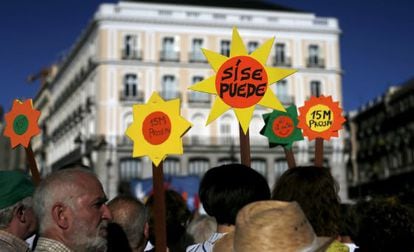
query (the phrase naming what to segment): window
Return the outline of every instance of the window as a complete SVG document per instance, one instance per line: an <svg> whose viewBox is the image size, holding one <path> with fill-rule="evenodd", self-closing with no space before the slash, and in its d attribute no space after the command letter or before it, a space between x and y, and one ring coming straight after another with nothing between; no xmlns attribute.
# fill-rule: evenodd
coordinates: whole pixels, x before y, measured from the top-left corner
<svg viewBox="0 0 414 252"><path fill-rule="evenodd" d="M164 99L172 99L177 98L176 83L175 76L171 75L167 75L163 77L162 84L162 95Z"/></svg>
<svg viewBox="0 0 414 252"><path fill-rule="evenodd" d="M130 181L131 179L138 178L142 177L143 167L142 162L140 159L132 158L124 158L126 159L121 159L120 164L120 180L123 181Z"/></svg>
<svg viewBox="0 0 414 252"><path fill-rule="evenodd" d="M274 86L273 84L275 94L282 103L285 104L292 102L289 97L288 95L287 82L286 80L279 80Z"/></svg>
<svg viewBox="0 0 414 252"><path fill-rule="evenodd" d="M191 91L189 97L189 102L194 103L208 103L210 102L210 98L209 94L201 92ZM192 84L194 84L200 82L204 79L203 76L193 76L192 80Z"/></svg>
<svg viewBox="0 0 414 252"><path fill-rule="evenodd" d="M195 62L203 62L205 61L204 56L201 49L203 45L203 40L199 38L195 38L197 39L193 39L192 44L192 51L190 57L190 61Z"/></svg>
<svg viewBox="0 0 414 252"><path fill-rule="evenodd" d="M230 56L230 41L226 40L222 40L224 41L221 41L221 54L228 57Z"/></svg>
<svg viewBox="0 0 414 252"><path fill-rule="evenodd" d="M173 37L165 37L163 40L162 47L163 49L161 55L161 60L164 61L178 61L178 53L175 49L175 42Z"/></svg>
<svg viewBox="0 0 414 252"><path fill-rule="evenodd" d="M284 64L286 60L285 55L285 44L279 43L277 43L276 46L275 61L275 65L282 65Z"/></svg>
<svg viewBox="0 0 414 252"><path fill-rule="evenodd" d="M320 61L319 56L320 52L319 51L319 46L317 45L309 45L309 53L308 66L312 67L313 66L319 66Z"/></svg>
<svg viewBox="0 0 414 252"><path fill-rule="evenodd" d="M139 58L137 47L137 37L134 35L126 35L124 38L124 45L123 54L123 58L133 59L134 58Z"/></svg>
<svg viewBox="0 0 414 252"><path fill-rule="evenodd" d="M284 159L277 159L275 162L274 171L276 182L278 178L288 169L288 165L286 160Z"/></svg>
<svg viewBox="0 0 414 252"><path fill-rule="evenodd" d="M266 177L266 169L267 171L266 161L263 159L252 159L251 162L251 167L255 170L261 174Z"/></svg>
<svg viewBox="0 0 414 252"><path fill-rule="evenodd" d="M254 41L252 41L248 43L248 53L250 54L257 49L258 45L258 42Z"/></svg>
<svg viewBox="0 0 414 252"><path fill-rule="evenodd" d="M168 158L164 161L163 166L163 170L165 174L172 175L180 175L180 164L179 159L172 158Z"/></svg>
<svg viewBox="0 0 414 252"><path fill-rule="evenodd" d="M320 81L311 81L311 96L314 96L319 97L321 94L321 85Z"/></svg>
<svg viewBox="0 0 414 252"><path fill-rule="evenodd" d="M136 97L137 95L137 75L135 74L126 74L124 78L124 96L127 97Z"/></svg>
<svg viewBox="0 0 414 252"><path fill-rule="evenodd" d="M219 160L218 161L218 166L230 164L234 163L238 163L238 162L237 158L233 157L229 157L231 158L222 158Z"/></svg>
<svg viewBox="0 0 414 252"><path fill-rule="evenodd" d="M232 136L232 124L231 126L232 120L230 116L225 116L220 122L220 135L221 143L226 145L230 145L233 143Z"/></svg>
<svg viewBox="0 0 414 252"><path fill-rule="evenodd" d="M208 159L200 158L194 158L196 159L191 159L189 162L189 174L192 175L197 175L201 176L208 170L210 166L209 161Z"/></svg>

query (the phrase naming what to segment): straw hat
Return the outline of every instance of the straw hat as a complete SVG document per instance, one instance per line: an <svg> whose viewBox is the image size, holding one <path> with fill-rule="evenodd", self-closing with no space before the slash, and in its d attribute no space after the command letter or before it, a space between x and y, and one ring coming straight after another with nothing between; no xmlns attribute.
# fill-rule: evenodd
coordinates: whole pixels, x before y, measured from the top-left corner
<svg viewBox="0 0 414 252"><path fill-rule="evenodd" d="M285 252L292 251L323 251L333 239L328 237L322 238L317 238L312 227L305 216L299 205L295 202L269 201L259 201L247 205L238 213L236 221L236 227L234 235L233 251L238 252L265 251L274 252L281 251Z"/></svg>

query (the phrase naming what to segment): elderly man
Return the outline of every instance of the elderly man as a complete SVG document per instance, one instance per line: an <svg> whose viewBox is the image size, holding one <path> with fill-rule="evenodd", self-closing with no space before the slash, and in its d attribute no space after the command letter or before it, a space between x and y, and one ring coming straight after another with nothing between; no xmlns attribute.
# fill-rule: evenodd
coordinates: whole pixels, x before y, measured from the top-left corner
<svg viewBox="0 0 414 252"><path fill-rule="evenodd" d="M34 190L34 186L30 179L21 172L17 171L0 171L0 251L5 252L13 252L30 251L28 244L23 241L35 233L36 226L36 219L32 207L32 197Z"/></svg>
<svg viewBox="0 0 414 252"><path fill-rule="evenodd" d="M39 232L40 236L35 251L41 252L54 251L52 252L83 251L104 251L106 248L106 230L107 224L111 217L110 209L104 204L107 200L101 184L95 175L86 169L82 169L75 165L51 174L41 182L36 190L34 197L34 208L39 221Z"/></svg>
<svg viewBox="0 0 414 252"><path fill-rule="evenodd" d="M111 211L113 219L112 220L108 227L108 251L120 251L143 252L148 240L148 227L146 210L144 204L135 198L126 196L118 196L109 202L108 206ZM123 232L127 240L123 242L120 237ZM116 232L119 227L123 231L121 232ZM122 251L123 246L127 247Z"/></svg>

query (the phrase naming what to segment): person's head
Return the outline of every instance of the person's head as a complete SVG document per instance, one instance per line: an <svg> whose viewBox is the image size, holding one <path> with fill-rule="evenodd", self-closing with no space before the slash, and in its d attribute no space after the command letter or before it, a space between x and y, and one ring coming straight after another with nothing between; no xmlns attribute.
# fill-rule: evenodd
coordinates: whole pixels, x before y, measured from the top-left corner
<svg viewBox="0 0 414 252"><path fill-rule="evenodd" d="M267 200L252 203L242 208L237 216L234 234L233 251L237 252L260 251L266 252L289 251L315 251L323 247L327 247L333 239L327 238L318 238L299 205L295 202L288 202Z"/></svg>
<svg viewBox="0 0 414 252"><path fill-rule="evenodd" d="M328 169L314 166L305 166L289 169L283 173L276 183L272 193L272 200L289 201L295 201L299 204L312 226L318 236L335 236L339 235L339 229L338 225L340 216L340 202L338 194L339 187Z"/></svg>
<svg viewBox="0 0 414 252"><path fill-rule="evenodd" d="M361 252L370 251L375 251L379 252L384 251L414 251L414 221L412 213L410 209L393 198L388 199L376 199L366 202L358 202L355 207L357 223L357 231L355 237L352 237L357 246L359 246Z"/></svg>
<svg viewBox="0 0 414 252"><path fill-rule="evenodd" d="M129 244L131 251L143 251L147 242L148 236L148 232L147 217L146 210L144 204L137 199L129 196L119 196L108 202L108 206L112 214L112 222L119 225L122 229L125 234ZM108 238L109 244L112 239L111 234L112 234L110 227L108 230Z"/></svg>
<svg viewBox="0 0 414 252"><path fill-rule="evenodd" d="M35 232L37 224L37 220L34 214L32 207L33 202L32 197L34 190L34 185L30 179L20 171L0 171L0 229L8 232L24 240L31 236Z"/></svg>
<svg viewBox="0 0 414 252"><path fill-rule="evenodd" d="M75 251L84 251L90 249L106 248L106 229L107 223L111 218L111 212L105 204L107 200L101 184L94 173L75 165L74 167L58 171L51 174L41 181L34 194L34 208L39 220L39 232L41 236L59 241Z"/></svg>
<svg viewBox="0 0 414 252"><path fill-rule="evenodd" d="M201 215L194 217L194 218L188 226L187 231L193 238L195 243L200 243L205 241L215 232L217 228L217 224L214 218L210 216L206 215Z"/></svg>
<svg viewBox="0 0 414 252"><path fill-rule="evenodd" d="M175 191L171 190L165 190L165 197L166 219L167 247L171 250L169 251L174 251L174 247L178 246L186 236L186 229L191 217L191 213L189 210L185 201L181 195ZM148 209L149 215L149 239L152 244L155 244L155 206L155 202L154 193L147 199L146 205Z"/></svg>
<svg viewBox="0 0 414 252"><path fill-rule="evenodd" d="M207 171L201 181L199 191L200 200L205 210L209 215L214 217L219 225L234 225L237 214L240 209L251 202L270 199L270 191L266 179L259 173L253 169L241 164L229 164L213 168Z"/></svg>

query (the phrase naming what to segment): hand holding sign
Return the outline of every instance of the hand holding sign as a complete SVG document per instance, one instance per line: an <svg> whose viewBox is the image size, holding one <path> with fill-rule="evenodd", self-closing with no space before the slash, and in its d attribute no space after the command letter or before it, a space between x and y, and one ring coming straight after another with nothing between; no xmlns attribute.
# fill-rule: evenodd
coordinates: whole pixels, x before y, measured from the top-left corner
<svg viewBox="0 0 414 252"><path fill-rule="evenodd" d="M32 175L33 181L36 186L40 181L40 176L37 167L33 152L30 144L31 138L40 133L40 130L37 122L40 116L40 111L33 108L32 100L30 99L22 102L22 101L15 99L12 108L10 112L5 115L6 125L4 132L4 135L10 138L11 146L13 148L17 147L18 145L22 145L26 151L26 155Z"/></svg>

